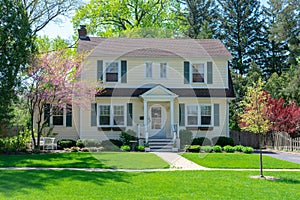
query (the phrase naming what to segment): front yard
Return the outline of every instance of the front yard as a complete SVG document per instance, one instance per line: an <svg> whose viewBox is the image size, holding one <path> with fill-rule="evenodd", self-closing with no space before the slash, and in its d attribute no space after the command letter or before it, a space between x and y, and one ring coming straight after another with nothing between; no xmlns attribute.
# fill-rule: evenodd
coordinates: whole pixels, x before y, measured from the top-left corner
<svg viewBox="0 0 300 200"><path fill-rule="evenodd" d="M259 154L252 154L230 153L187 153L182 155L184 157L202 166L210 168L223 168L254 169L259 169ZM281 160L267 156L263 156L263 168L268 169L300 169L300 164L293 163L286 161Z"/></svg>
<svg viewBox="0 0 300 200"><path fill-rule="evenodd" d="M170 166L165 161L153 154L148 153L122 152L117 152L85 153L79 152L81 153L59 153L37 154L11 155L0 155L0 167L48 167L69 168L67 167L76 168L109 168L116 169L114 168L123 169L152 169L167 168Z"/></svg>
<svg viewBox="0 0 300 200"><path fill-rule="evenodd" d="M39 199L99 199L103 200L124 199L160 199L164 200L171 199L242 199L246 200L261 199L269 200L274 199L281 199L298 200L300 196L300 172L266 172L265 175L270 176L280 177L281 181L269 181L249 178L249 176L258 175L258 172L240 171L184 171L162 172L133 173L119 172L93 172L71 171L0 171L0 199L20 199L24 200Z"/></svg>

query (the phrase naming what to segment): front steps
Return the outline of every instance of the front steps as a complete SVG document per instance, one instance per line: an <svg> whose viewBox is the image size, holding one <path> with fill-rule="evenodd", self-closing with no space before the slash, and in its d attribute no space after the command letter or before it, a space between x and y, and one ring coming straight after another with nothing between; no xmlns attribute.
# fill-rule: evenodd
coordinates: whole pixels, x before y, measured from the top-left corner
<svg viewBox="0 0 300 200"><path fill-rule="evenodd" d="M150 139L150 137L148 141L149 147L151 152L176 152L179 150L176 148L174 148L174 144L172 139L167 139L169 138L163 139Z"/></svg>

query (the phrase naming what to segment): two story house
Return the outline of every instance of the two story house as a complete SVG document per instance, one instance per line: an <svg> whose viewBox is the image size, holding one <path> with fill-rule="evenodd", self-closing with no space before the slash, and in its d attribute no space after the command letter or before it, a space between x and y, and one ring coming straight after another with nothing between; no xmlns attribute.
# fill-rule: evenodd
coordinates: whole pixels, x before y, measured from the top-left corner
<svg viewBox="0 0 300 200"><path fill-rule="evenodd" d="M221 42L215 39L206 39L202 40L192 39L125 38L111 38L89 37L84 27L80 27L79 34L78 52L86 51L90 52L84 63L84 75L81 79L95 81L102 80L105 90L96 95L94 102L91 102L91 109L74 108L72 122L70 127L60 127L59 133L65 137L90 138L101 140L118 139L121 131L130 129L136 132L136 136L143 142L167 142L171 141L179 143L178 131L182 129L187 129L193 132L194 137L204 137L229 136L229 101L234 98L232 82L227 62L233 57Z"/></svg>

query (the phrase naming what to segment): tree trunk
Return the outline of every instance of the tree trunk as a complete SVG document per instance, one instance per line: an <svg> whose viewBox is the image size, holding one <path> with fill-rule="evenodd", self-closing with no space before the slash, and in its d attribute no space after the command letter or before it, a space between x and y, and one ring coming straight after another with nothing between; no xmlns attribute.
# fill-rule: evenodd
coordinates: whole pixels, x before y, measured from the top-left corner
<svg viewBox="0 0 300 200"><path fill-rule="evenodd" d="M259 141L260 155L260 177L264 178L262 177L264 177L263 174L263 165L262 150L262 144L261 137L262 139L261 134L259 134Z"/></svg>

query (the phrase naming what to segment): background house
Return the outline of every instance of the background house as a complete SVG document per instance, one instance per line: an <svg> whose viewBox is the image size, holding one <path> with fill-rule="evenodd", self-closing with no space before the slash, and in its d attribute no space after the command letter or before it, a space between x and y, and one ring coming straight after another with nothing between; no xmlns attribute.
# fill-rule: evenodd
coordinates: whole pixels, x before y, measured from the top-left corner
<svg viewBox="0 0 300 200"><path fill-rule="evenodd" d="M72 112L72 123L67 128L67 113L61 113L63 123L59 126L54 128L54 132L58 132L60 138L91 138L101 140L118 139L121 131L130 129L136 132L137 136L144 141L152 143L167 143L178 140L178 130L183 129L193 130L194 137L204 136L210 138L217 136L229 136L229 102L234 96L233 88L228 66L228 61L232 57L220 40L210 39L206 40L184 39L131 38L110 38L88 37L85 28L81 27L79 34L78 52L86 51L90 52L84 63L84 72L82 79L92 84L102 79L105 90L96 96L89 109L73 107Z"/></svg>

